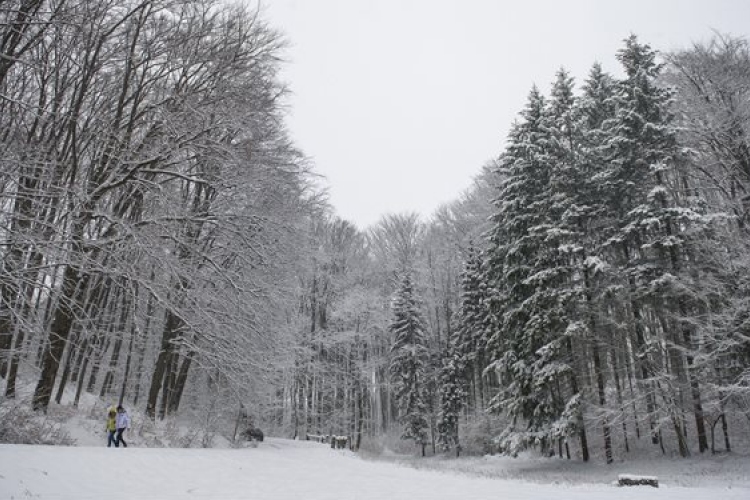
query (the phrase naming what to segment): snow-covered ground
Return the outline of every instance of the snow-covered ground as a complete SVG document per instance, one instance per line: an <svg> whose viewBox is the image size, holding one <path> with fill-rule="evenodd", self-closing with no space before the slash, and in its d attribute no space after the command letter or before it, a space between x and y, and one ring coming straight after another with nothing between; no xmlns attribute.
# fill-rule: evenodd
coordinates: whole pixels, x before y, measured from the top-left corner
<svg viewBox="0 0 750 500"><path fill-rule="evenodd" d="M367 499L387 500L408 499L460 499L547 500L551 498L611 500L629 499L720 500L750 500L750 488L713 486L685 488L664 484L658 489L643 486L623 488L601 484L574 485L562 484L537 484L515 480L488 478L448 471L420 470L391 462L363 460L350 452L335 450L317 443L270 439L255 448L227 449L181 449L81 447L56 447L0 444L0 498L70 499L75 500L102 499L183 499L196 498L274 500ZM612 470L612 480L618 472Z"/></svg>
<svg viewBox="0 0 750 500"><path fill-rule="evenodd" d="M713 456L708 453L687 458L652 455L629 456L627 461L618 460L609 466L599 457L586 463L577 459L569 460L543 457L531 451L521 454L518 459L503 455L474 457L468 456L457 459L451 457L441 456L423 458L412 455L385 454L372 456L372 460L383 460L414 468L467 474L496 479L506 479L543 484L574 485L590 484L608 485L620 474L632 474L644 476L656 476L661 483L670 486L709 488L750 488L750 456L734 454Z"/></svg>

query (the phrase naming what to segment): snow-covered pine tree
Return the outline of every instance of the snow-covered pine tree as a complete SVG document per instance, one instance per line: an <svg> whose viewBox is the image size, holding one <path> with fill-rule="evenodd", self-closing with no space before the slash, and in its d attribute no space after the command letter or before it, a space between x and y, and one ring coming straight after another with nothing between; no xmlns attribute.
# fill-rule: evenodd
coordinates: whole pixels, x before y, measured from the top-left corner
<svg viewBox="0 0 750 500"><path fill-rule="evenodd" d="M575 255L582 316L579 321L585 326L586 341L593 364L593 376L596 386L596 402L601 421L606 462L613 463L613 449L609 415L611 410L607 406L607 386L609 374L616 371L615 366L608 366L606 346L618 345L618 341L612 333L618 330L618 326L606 311L609 306L620 307L619 301L612 301L613 294L611 274L602 245L606 231L614 222L605 218L606 210L600 196L599 175L607 162L606 149L606 132L602 126L615 115L613 102L614 80L597 64L593 65L576 106L577 129L576 144L577 153L574 162L574 167L567 172L565 189L573 200L572 207L562 216L568 225L577 232L577 242ZM627 427L624 416L620 416L623 428L625 446L627 450ZM618 378L615 372L618 401L622 409L622 396Z"/></svg>
<svg viewBox="0 0 750 500"><path fill-rule="evenodd" d="M549 150L551 139L551 114L540 91L533 87L526 107L511 131L506 151L501 158L499 172L503 178L496 203L497 211L493 218L494 226L489 234L488 275L493 290L501 291L502 324L492 332L491 342L495 359L491 365L501 376L501 388L490 404L493 411L505 411L511 423L499 438L501 447L511 453L529 446L538 446L550 451L554 439L572 432L580 434L584 461L588 459L588 448L580 411L580 399L577 375L571 366L572 352L568 331L569 315L569 291L565 290L570 270L559 250L559 236L550 222L555 200L551 192L553 165ZM564 106L561 95L555 97L555 103ZM572 106L572 90L568 97Z"/></svg>
<svg viewBox="0 0 750 500"><path fill-rule="evenodd" d="M565 69L560 69L554 82L546 116L546 127L549 137L545 148L551 168L547 197L549 204L544 256L536 266L545 270L539 283L539 292L552 298L551 309L545 312L558 320L558 330L549 332L550 347L557 357L553 359L539 359L537 373L544 374L558 363L567 368L568 372L556 367L552 380L540 379L537 384L556 385L566 407L553 424L553 436L559 440L579 434L583 459L588 460L588 445L583 415L586 402L583 396L587 392L585 385L590 378L586 372L588 359L593 357L596 372L602 374L596 322L593 315L593 298L588 267L590 263L587 254L591 249L592 239L590 222L598 210L590 165L586 163L582 148L585 118L574 94L574 82ZM606 420L603 427L607 461L611 463L611 441ZM562 350L555 346L559 343L564 346ZM600 400L604 400L602 390Z"/></svg>
<svg viewBox="0 0 750 500"><path fill-rule="evenodd" d="M459 358L468 386L469 404L478 410L482 410L484 406L486 390L483 377L483 372L487 364L487 343L486 334L487 330L486 289L483 276L483 263L481 254L474 243L470 241L466 251L466 256L463 269L460 276L460 303L456 316L455 325L454 346L450 346Z"/></svg>
<svg viewBox="0 0 750 500"><path fill-rule="evenodd" d="M400 423L404 426L401 438L414 440L415 444L421 447L422 456L424 456L427 442L427 430L429 426L427 417L425 367L429 357L426 341L424 321L421 314L415 292L411 275L407 270L403 276L392 302L393 319L388 328L395 339L391 349L390 373L394 391L394 396L398 406Z"/></svg>
<svg viewBox="0 0 750 500"><path fill-rule="evenodd" d="M697 232L705 222L704 217L677 196L678 188L669 183L680 155L670 110L671 92L656 83L662 67L656 60L656 54L648 45L640 44L635 36L630 36L617 56L625 72L625 78L617 82L614 96L615 116L608 125L610 152L609 168L602 177L605 195L610 213L618 223L609 240L612 251L619 254L619 267L628 286L635 325L635 345L642 360L643 379L652 378L672 424L681 454L689 454L680 407L683 399L691 398L700 451L707 449L707 445L700 390L693 368L694 333L690 318L693 313L691 302L696 296L684 274L691 254L688 231ZM652 351L660 345L667 345L667 360L657 363Z"/></svg>
<svg viewBox="0 0 750 500"><path fill-rule="evenodd" d="M439 388L440 408L438 422L438 442L441 449L446 452L455 449L457 457L460 452L459 429L459 420L466 396L466 368L462 360L457 344L457 336L454 332L449 341L445 354L440 372Z"/></svg>
<svg viewBox="0 0 750 500"><path fill-rule="evenodd" d="M529 295L524 281L530 273L528 265L537 246L528 236L529 228L535 221L531 219L531 207L541 191L538 185L547 185L547 179L536 180L544 174L536 167L534 158L542 131L545 101L538 89L533 86L519 120L514 124L509 134L508 145L498 164L497 175L500 180L498 197L492 202L496 208L488 238L486 278L492 294L488 301L493 303L493 314L502 321L490 333L493 358L490 365L500 377L500 390L491 401L490 409L496 413L505 412L511 423L502 436L508 439L500 445L511 452L530 444L515 438L516 425L533 416L538 402L532 386L532 376L527 354L530 348L523 340L523 331L529 316L518 305ZM528 429L534 425L529 420Z"/></svg>

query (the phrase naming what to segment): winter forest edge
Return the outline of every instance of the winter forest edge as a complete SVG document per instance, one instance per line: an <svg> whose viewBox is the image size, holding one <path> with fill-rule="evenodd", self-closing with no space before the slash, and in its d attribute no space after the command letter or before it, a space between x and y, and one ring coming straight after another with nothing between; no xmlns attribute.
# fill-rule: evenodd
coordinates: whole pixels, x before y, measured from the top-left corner
<svg viewBox="0 0 750 500"><path fill-rule="evenodd" d="M723 34L680 51L658 54L645 41L630 35L616 55L622 75L609 75L597 63L578 83L562 68L547 89L533 87L501 150L479 173L472 188L425 220L414 213L387 215L365 231L334 215L309 159L297 149L285 126L285 87L278 75L286 42L258 11L217 1L12 0L0 3L0 212L0 442L69 443L40 423L48 413L95 399L97 411L120 402L142 416L139 433L168 420L195 428L195 445L209 447L218 435L234 442L240 414L270 435L299 439L326 434L349 436L351 449L394 447L420 455L517 454L529 450L545 455L609 463L646 449L667 456L726 453L748 444L750 416L750 50L746 40Z"/></svg>

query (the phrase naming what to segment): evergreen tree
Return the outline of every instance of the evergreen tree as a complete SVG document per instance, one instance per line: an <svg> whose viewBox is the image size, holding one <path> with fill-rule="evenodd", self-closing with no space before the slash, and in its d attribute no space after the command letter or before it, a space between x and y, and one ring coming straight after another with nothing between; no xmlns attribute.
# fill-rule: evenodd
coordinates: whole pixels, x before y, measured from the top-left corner
<svg viewBox="0 0 750 500"><path fill-rule="evenodd" d="M429 355L426 343L424 320L422 319L411 276L407 271L403 277L392 303L393 319L389 327L394 339L391 351L390 374L399 411L399 420L404 427L401 438L414 440L415 444L421 446L422 456L425 456L425 446L427 442L427 430L429 426L427 418L425 368Z"/></svg>
<svg viewBox="0 0 750 500"><path fill-rule="evenodd" d="M613 218L619 221L609 239L612 250L619 253L619 266L629 286L635 325L636 346L643 361L644 379L658 375L653 349L663 342L667 344L669 364L662 369L672 371L654 380L672 424L683 456L690 453L684 438L685 431L679 411L680 401L684 398L683 389L691 393L700 450L707 449L700 389L693 368L694 333L690 318L696 294L685 274L686 266L692 255L689 232L700 232L706 221L688 198L679 199L677 186L669 184L671 173L681 160L670 108L672 93L656 84L663 65L656 62L656 54L648 45L640 44L635 36L631 36L617 56L625 71L625 78L617 82L614 96L615 116L609 124L610 161L603 177L605 197ZM643 325L646 318L644 308L650 308L657 324L648 328ZM677 380L677 387L670 387L674 375Z"/></svg>
<svg viewBox="0 0 750 500"><path fill-rule="evenodd" d="M578 131L576 138L578 153L574 161L575 167L569 173L566 189L573 201L572 209L567 211L563 217L567 225L577 231L575 256L582 315L580 321L585 327L585 338L593 363L593 375L596 385L596 401L600 410L606 462L613 463L613 452L609 413L607 406L607 391L608 373L606 345L614 345L614 340L606 333L617 329L617 325L610 321L605 329L603 323L609 316L601 313L610 297L611 274L602 250L602 235L606 233L606 227L613 222L603 217L606 212L600 196L599 175L607 161L604 145L606 134L602 127L614 114L613 93L614 82L611 76L603 72L600 64L595 64L591 70L576 108ZM622 416L625 443L627 449L627 427ZM618 399L622 397L618 387Z"/></svg>
<svg viewBox="0 0 750 500"><path fill-rule="evenodd" d="M542 96L535 87L531 93L521 121L513 127L506 152L501 159L500 174L504 177L496 203L497 212L493 219L488 256L488 272L496 288L503 290L502 323L491 339L496 358L492 365L503 380L501 390L492 403L493 410L506 412L512 422L499 438L503 447L511 453L533 444L549 450L553 440L572 432L580 432L584 457L588 459L585 433L580 416L580 397L575 373L570 364L572 355L570 341L567 335L569 319L569 303L564 285L568 272L559 251L559 236L550 222L555 200L551 195L553 172L553 163L550 154L550 117L560 112L549 110ZM554 97L555 105L571 107L572 92L565 94L571 102L563 104L565 89L557 88L561 94Z"/></svg>
<svg viewBox="0 0 750 500"><path fill-rule="evenodd" d="M484 267L481 254L472 241L468 246L463 270L460 276L460 304L456 315L454 345L448 345L452 355L458 356L458 360L463 370L462 374L469 383L470 397L469 402L479 410L483 409L486 390L483 377L483 372L487 365L487 324L488 318L486 300L487 293L483 275Z"/></svg>
<svg viewBox="0 0 750 500"><path fill-rule="evenodd" d="M558 329L547 331L548 345L539 351L549 355L542 355L536 365L537 386L546 385L549 389L558 393L558 417L552 424L552 437L557 439L559 444L569 436L578 434L583 458L588 461L588 445L583 415L586 402L583 397L588 376L584 373L590 353L597 365L598 349L591 349L591 339L596 336L596 325L587 311L590 305L590 285L586 279L588 262L586 256L590 240L588 224L592 211L597 211L592 195L591 172L587 168L581 151L583 127L583 117L574 94L574 82L565 69L557 72L546 115L547 136L545 149L551 171L546 197L548 205L544 253L535 266L539 269L538 293L549 297L549 306L542 312L553 319ZM605 445L609 462L611 446L608 428L605 423Z"/></svg>
<svg viewBox="0 0 750 500"><path fill-rule="evenodd" d="M462 362L461 356L456 346L457 336L454 334L449 342L440 372L440 409L438 425L438 441L442 451L449 451L455 447L457 457L460 453L459 430L459 419L466 395L465 387L466 383L465 367Z"/></svg>

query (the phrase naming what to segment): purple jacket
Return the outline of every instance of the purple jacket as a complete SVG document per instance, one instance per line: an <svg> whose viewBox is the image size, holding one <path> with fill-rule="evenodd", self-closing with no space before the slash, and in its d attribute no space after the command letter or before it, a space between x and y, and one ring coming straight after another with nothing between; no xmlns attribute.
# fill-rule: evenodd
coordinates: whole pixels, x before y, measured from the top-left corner
<svg viewBox="0 0 750 500"><path fill-rule="evenodd" d="M117 429L126 429L130 427L130 418L127 413L128 412L123 411L117 413L116 421L116 425Z"/></svg>

